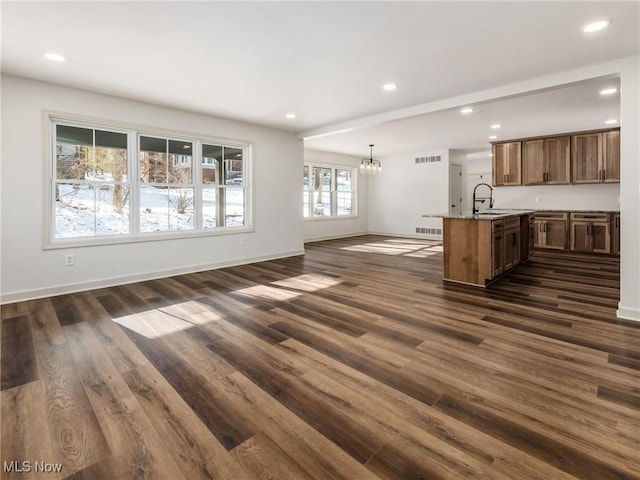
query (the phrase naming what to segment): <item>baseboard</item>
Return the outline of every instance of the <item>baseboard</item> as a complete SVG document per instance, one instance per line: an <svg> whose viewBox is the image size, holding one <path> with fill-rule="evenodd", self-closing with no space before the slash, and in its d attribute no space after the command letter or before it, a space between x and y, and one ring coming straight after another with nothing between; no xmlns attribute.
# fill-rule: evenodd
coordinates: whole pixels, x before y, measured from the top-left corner
<svg viewBox="0 0 640 480"><path fill-rule="evenodd" d="M0 297L0 305L78 292L127 284L179 275L223 268L302 255L305 253L304 249L299 249L261 256L243 258L230 261L212 263L144 273L109 278L86 282L80 282L39 289L8 293L3 293Z"/></svg>
<svg viewBox="0 0 640 480"><path fill-rule="evenodd" d="M617 318L640 322L640 309L636 308L630 308L624 307L619 304L617 311Z"/></svg>
<svg viewBox="0 0 640 480"><path fill-rule="evenodd" d="M306 238L304 239L304 243L308 243L320 241L332 240L355 237L370 234L366 231L358 232L345 234L333 235L329 235L316 237Z"/></svg>

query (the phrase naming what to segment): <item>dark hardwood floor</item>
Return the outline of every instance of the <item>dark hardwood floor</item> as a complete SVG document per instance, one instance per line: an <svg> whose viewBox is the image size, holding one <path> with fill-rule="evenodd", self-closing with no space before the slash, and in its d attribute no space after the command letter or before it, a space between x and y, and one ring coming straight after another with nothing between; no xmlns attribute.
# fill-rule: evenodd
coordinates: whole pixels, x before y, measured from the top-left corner
<svg viewBox="0 0 640 480"><path fill-rule="evenodd" d="M640 479L640 324L615 319L619 287L619 266L617 258L541 252L487 290L442 283L442 246L428 241L368 236L307 244L308 255L8 305L2 307L2 478L134 479L474 479ZM62 465L62 472L35 472L38 462ZM31 472L15 471L30 464Z"/></svg>

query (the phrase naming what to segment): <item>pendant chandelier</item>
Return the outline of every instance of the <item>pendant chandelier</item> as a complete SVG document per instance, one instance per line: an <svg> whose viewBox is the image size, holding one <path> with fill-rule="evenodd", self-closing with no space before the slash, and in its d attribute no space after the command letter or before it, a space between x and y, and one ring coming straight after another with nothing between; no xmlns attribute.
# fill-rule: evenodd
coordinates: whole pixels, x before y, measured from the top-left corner
<svg viewBox="0 0 640 480"><path fill-rule="evenodd" d="M373 144L370 144L370 158L362 158L360 165L360 171L364 173L370 173L374 174L380 172L382 167L380 161L372 159L372 150L374 146Z"/></svg>

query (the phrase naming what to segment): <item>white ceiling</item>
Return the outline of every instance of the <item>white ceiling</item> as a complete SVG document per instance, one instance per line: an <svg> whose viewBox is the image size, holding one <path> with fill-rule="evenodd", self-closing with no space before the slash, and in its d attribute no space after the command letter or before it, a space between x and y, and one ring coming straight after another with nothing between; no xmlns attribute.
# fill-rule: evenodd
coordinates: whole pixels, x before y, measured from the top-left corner
<svg viewBox="0 0 640 480"><path fill-rule="evenodd" d="M185 2L2 2L2 72L297 132L314 131L384 113L634 55L640 54L640 2ZM618 115L618 95L606 99L596 94L601 85L618 81L610 78L525 96L475 105L474 114L463 118L456 109L387 122L345 133L307 139L305 147L368 156L370 142L380 154L438 148L477 150L488 144L487 123L498 121L504 126L498 134L504 138L601 127L605 118ZM582 25L604 17L612 23L606 30L589 35L582 33ZM67 61L53 64L41 56L46 50L63 54ZM395 92L383 92L380 87L387 81L399 84ZM290 111L298 116L291 121L283 116Z"/></svg>

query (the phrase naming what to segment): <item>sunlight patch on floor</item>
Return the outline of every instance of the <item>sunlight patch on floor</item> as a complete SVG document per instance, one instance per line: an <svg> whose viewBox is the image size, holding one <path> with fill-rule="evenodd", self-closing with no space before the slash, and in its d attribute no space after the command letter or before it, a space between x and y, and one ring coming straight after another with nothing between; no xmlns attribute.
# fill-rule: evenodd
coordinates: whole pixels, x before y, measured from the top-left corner
<svg viewBox="0 0 640 480"><path fill-rule="evenodd" d="M343 250L368 253L376 253L388 255L399 255L415 257L425 257L433 255L442 251L442 246L439 242L422 240L417 239L413 240L409 239L391 239L380 242L368 243L346 247L342 247Z"/></svg>
<svg viewBox="0 0 640 480"><path fill-rule="evenodd" d="M115 322L124 327L150 339L158 338L191 328L195 325L194 324L157 310L152 310L144 312L125 316L114 319Z"/></svg>
<svg viewBox="0 0 640 480"><path fill-rule="evenodd" d="M311 292L341 284L341 281L334 278L318 274L305 274L287 279L272 282L273 285L277 285L282 287L291 288L302 291Z"/></svg>
<svg viewBox="0 0 640 480"><path fill-rule="evenodd" d="M261 298L269 300L284 301L303 295L301 293L281 288L277 288L266 285L257 285L252 287L249 287L235 291L234 294L238 294L243 296Z"/></svg>

